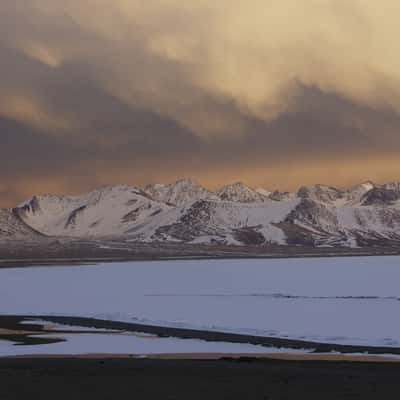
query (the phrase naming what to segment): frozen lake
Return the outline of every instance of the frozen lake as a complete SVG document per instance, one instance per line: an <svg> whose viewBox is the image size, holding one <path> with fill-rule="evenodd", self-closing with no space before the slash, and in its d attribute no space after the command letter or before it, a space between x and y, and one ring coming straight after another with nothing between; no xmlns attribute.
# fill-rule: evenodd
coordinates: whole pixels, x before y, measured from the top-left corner
<svg viewBox="0 0 400 400"><path fill-rule="evenodd" d="M59 315L83 316L167 326L173 326L310 340L346 344L400 346L400 257L355 257L342 258L259 260L205 260L113 263L78 267L42 267L7 269L0 269L0 314Z"/></svg>
<svg viewBox="0 0 400 400"><path fill-rule="evenodd" d="M77 333L73 334L63 334L43 335L38 337L49 338L60 338L65 340L57 343L37 345L33 345L15 346L13 342L0 340L0 356L6 356L29 355L70 355L93 354L125 354L140 355L163 354L210 353L231 353L248 354L275 353L288 351L293 352L293 350L277 349L247 344L224 343L218 342L208 342L200 340L195 340L168 338L138 337L134 335L126 334L122 335L108 334L92 334L88 333L82 334Z"/></svg>

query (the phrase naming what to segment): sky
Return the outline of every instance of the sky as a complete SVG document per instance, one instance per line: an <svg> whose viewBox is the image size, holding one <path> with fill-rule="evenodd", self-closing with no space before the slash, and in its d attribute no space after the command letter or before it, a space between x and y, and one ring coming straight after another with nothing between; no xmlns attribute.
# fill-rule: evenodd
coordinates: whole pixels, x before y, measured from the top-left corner
<svg viewBox="0 0 400 400"><path fill-rule="evenodd" d="M7 207L38 193L80 193L105 185L124 183L138 185L170 181L189 176L211 189L237 181L268 189L295 190L300 186L321 183L344 187L367 180L384 182L400 180L400 50L398 41L400 4L397 0L368 1L362 0L194 0L14 0L0 2L0 206Z"/></svg>

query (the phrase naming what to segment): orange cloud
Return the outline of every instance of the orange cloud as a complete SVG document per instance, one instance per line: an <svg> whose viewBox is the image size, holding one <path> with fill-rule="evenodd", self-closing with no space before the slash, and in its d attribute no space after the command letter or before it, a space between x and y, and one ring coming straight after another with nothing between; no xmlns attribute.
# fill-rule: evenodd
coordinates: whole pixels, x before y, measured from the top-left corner
<svg viewBox="0 0 400 400"><path fill-rule="evenodd" d="M27 94L20 94L14 93L7 95L0 95L0 116L13 119L41 129L46 132L60 133L66 130L70 125L66 118L62 116L53 114L42 105L39 100L35 99Z"/></svg>

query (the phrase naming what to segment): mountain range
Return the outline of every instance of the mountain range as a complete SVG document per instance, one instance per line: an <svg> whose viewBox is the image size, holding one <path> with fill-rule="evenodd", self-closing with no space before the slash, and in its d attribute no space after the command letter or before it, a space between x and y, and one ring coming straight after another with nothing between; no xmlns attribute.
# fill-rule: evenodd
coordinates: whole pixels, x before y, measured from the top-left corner
<svg viewBox="0 0 400 400"><path fill-rule="evenodd" d="M145 242L175 242L205 244L252 245L264 246L270 244L300 246L334 246L357 247L398 244L400 240L400 183L378 184L366 182L345 190L323 185L302 187L295 193L272 191L251 188L242 183L231 184L215 192L210 191L190 179L183 179L171 184L158 184L141 187L124 185L105 187L80 196L48 195L35 196L14 208L0 210L0 239L33 239L42 237L107 238L122 237L126 240Z"/></svg>

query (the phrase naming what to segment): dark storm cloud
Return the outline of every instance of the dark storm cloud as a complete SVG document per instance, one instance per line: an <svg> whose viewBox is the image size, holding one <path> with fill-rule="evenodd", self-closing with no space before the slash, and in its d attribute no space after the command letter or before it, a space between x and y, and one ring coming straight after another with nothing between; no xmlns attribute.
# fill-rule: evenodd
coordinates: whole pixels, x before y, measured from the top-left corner
<svg viewBox="0 0 400 400"><path fill-rule="evenodd" d="M207 0L191 5L175 0L165 3L155 0L145 2L118 0L112 3L104 1L15 0L0 3L0 203L7 206L34 192L55 191L77 192L100 185L123 182L142 184L190 175L211 186L241 179L253 184L294 189L299 184L320 181L342 185L366 178L393 180L400 171L394 162L400 150L399 81L396 54L389 39L397 32L392 20L393 2L389 0L379 11L385 15L386 25L376 18L376 6L363 5L355 0L323 2L315 0L300 7L288 1L268 3L254 0L248 4L222 1L218 4ZM285 25L274 24L284 16Z"/></svg>

